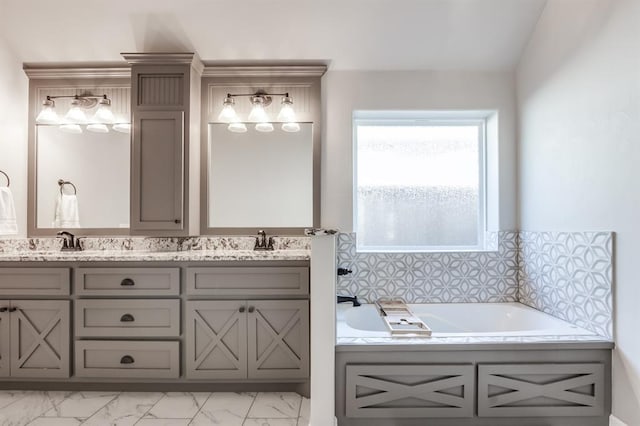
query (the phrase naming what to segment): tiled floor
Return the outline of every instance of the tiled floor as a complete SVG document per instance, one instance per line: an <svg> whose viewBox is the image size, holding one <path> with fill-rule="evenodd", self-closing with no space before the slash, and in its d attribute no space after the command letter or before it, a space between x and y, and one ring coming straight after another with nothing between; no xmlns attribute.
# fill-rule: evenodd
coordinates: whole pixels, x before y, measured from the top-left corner
<svg viewBox="0 0 640 426"><path fill-rule="evenodd" d="M121 392L5 391L0 391L0 426L70 426L74 425L117 426L184 426L188 425L255 426L308 426L309 400L295 393L243 393Z"/></svg>

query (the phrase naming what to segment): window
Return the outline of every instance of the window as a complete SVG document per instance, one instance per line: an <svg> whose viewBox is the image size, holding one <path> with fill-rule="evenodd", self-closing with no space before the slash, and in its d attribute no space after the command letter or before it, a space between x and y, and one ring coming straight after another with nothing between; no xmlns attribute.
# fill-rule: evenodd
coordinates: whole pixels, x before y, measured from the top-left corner
<svg viewBox="0 0 640 426"><path fill-rule="evenodd" d="M359 112L354 115L355 173L354 215L358 251L370 252L383 251L394 252L483 250L486 227L486 115L478 113L410 112Z"/></svg>

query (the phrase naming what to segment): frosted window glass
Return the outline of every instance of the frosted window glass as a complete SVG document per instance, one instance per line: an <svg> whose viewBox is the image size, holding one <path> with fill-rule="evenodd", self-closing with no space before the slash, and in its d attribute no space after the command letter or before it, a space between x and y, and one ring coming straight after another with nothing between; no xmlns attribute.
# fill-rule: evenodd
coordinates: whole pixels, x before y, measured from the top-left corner
<svg viewBox="0 0 640 426"><path fill-rule="evenodd" d="M427 250L437 248L450 249L479 247L479 236L481 188L481 125L356 125L357 153L356 175L357 187L357 237L359 249L384 250Z"/></svg>

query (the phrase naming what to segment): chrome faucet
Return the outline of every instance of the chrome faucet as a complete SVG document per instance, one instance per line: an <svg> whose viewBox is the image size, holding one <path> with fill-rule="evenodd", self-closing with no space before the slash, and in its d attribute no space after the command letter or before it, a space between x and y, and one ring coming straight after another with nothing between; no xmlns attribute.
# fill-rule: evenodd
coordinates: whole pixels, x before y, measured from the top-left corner
<svg viewBox="0 0 640 426"><path fill-rule="evenodd" d="M254 250L266 251L270 251L274 250L274 240L272 236L267 238L265 230L259 230L255 245L254 246Z"/></svg>
<svg viewBox="0 0 640 426"><path fill-rule="evenodd" d="M83 250L80 242L80 238L76 238L75 235L67 231L61 231L57 233L58 238L63 238L63 245L60 251L81 251Z"/></svg>

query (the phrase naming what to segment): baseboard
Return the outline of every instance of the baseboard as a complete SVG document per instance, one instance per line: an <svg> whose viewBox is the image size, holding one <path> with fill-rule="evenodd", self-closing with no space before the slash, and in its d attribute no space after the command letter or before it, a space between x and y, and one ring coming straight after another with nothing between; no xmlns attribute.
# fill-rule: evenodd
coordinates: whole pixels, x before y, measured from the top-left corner
<svg viewBox="0 0 640 426"><path fill-rule="evenodd" d="M627 426L627 424L623 422L616 417L612 415L610 417L610 426Z"/></svg>

